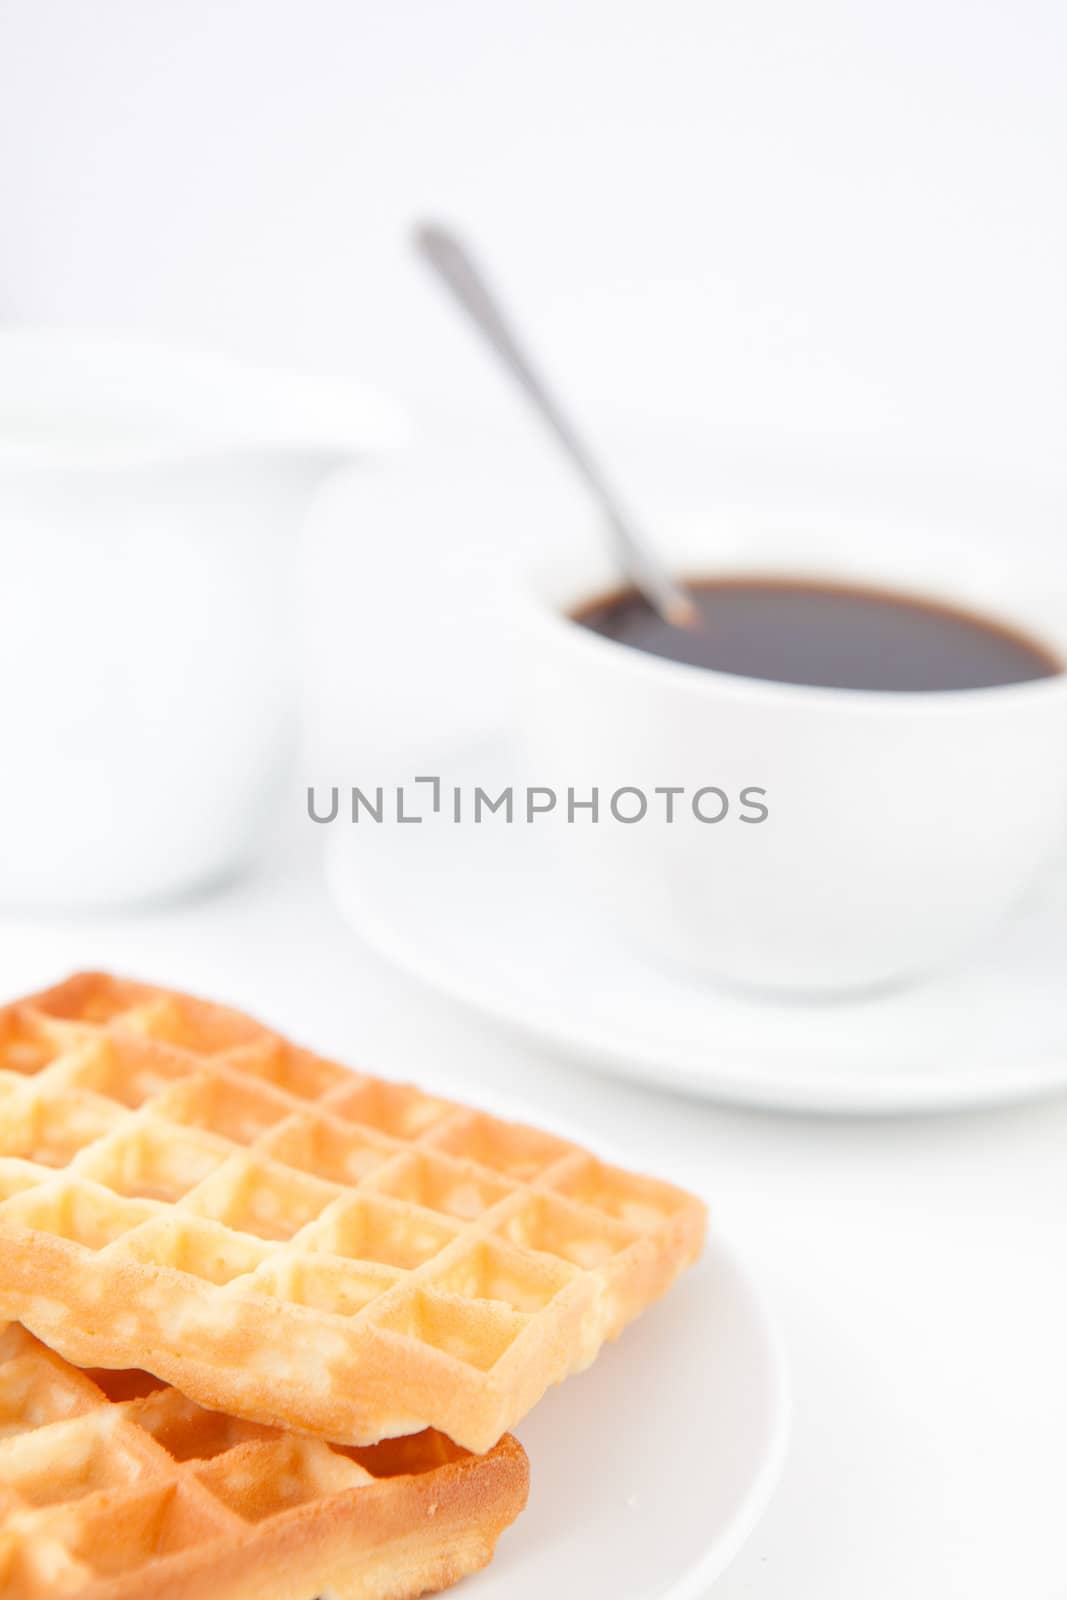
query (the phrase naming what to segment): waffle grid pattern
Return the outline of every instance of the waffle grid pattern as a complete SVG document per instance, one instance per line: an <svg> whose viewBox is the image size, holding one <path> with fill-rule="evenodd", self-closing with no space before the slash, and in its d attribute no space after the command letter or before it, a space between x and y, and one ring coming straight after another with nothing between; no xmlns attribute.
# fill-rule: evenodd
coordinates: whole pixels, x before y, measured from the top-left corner
<svg viewBox="0 0 1067 1600"><path fill-rule="evenodd" d="M355 1444L435 1426L469 1449L486 1450L554 1382L582 1366L700 1252L704 1207L679 1189L612 1168L558 1138L470 1110L407 1086L363 1076L296 1047L239 1013L147 986L88 973L0 1013L0 1240L9 1269L0 1276L0 1315L18 1318L69 1359L84 1365L147 1367L209 1407Z"/></svg>
<svg viewBox="0 0 1067 1600"><path fill-rule="evenodd" d="M376 1585L383 1566L390 1572L390 1596L421 1595L427 1579L449 1581L489 1559L498 1532L521 1510L526 1488L526 1457L509 1437L491 1457L470 1458L439 1435L425 1434L356 1452L205 1411L144 1372L88 1373L72 1368L15 1324L0 1330L0 1595L5 1600L34 1600L69 1594L99 1600L210 1594L220 1600L247 1595L309 1598L327 1586L350 1597L383 1592Z"/></svg>

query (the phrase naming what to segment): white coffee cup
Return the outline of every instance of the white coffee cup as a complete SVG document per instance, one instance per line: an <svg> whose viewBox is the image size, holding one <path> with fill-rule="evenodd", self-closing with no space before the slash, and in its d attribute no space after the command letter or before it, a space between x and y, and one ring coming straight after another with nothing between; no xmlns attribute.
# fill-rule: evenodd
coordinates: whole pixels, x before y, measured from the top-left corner
<svg viewBox="0 0 1067 1600"><path fill-rule="evenodd" d="M653 953L747 985L800 992L853 990L916 977L962 954L1005 915L1063 845L1067 815L1067 672L1026 683L963 691L875 692L775 683L679 664L604 638L570 619L573 608L619 586L593 530L577 527L574 557L535 579L520 600L520 718L528 781L553 788L559 797L552 834L569 881L593 895L606 918ZM834 526L828 518L711 515L665 541L677 570L693 575L771 573L878 584L902 593L940 599L1016 626L1067 661L1067 592L1030 563L913 530ZM642 793L649 803L640 821L617 821L610 802L621 789L618 812L636 817ZM665 788L675 788L673 821L667 822ZM597 789L599 818L580 804ZM570 793L578 805L567 822Z"/></svg>

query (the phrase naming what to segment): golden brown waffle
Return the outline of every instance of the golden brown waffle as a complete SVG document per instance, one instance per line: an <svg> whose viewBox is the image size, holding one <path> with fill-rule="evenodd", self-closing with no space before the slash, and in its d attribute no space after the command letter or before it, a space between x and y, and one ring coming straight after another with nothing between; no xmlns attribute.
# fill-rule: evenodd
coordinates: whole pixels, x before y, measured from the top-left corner
<svg viewBox="0 0 1067 1600"><path fill-rule="evenodd" d="M474 1457L433 1432L359 1449L345 1449L208 1412L142 1371L86 1373L73 1368L15 1324L0 1329L0 1598L34 1600L71 1595L83 1600L308 1600L326 1592L338 1600L400 1600L437 1591L487 1563L499 1535L525 1504L528 1473L524 1451L509 1435L488 1456Z"/></svg>
<svg viewBox="0 0 1067 1600"><path fill-rule="evenodd" d="M87 973L0 1013L0 1316L17 1320L80 1366L147 1368L210 1408L356 1445L436 1427L470 1450L485 1451L536 1402L548 1385L581 1368L699 1255L706 1221L702 1203L670 1185L615 1169L556 1137L458 1106L406 1086L360 1076L288 1043L242 1014L155 988Z"/></svg>

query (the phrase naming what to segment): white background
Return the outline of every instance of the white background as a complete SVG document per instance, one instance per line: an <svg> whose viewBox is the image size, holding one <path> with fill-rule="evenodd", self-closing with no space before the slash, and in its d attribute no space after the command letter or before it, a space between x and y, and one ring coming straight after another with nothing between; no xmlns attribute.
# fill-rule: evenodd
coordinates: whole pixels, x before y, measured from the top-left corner
<svg viewBox="0 0 1067 1600"><path fill-rule="evenodd" d="M0 317L120 325L371 377L409 405L420 442L377 479L354 479L321 508L308 550L309 678L316 764L346 779L370 754L485 724L501 715L502 574L539 544L584 534L565 479L406 251L405 228L422 211L449 216L472 230L553 368L654 518L660 507L770 490L960 521L977 516L1004 540L1059 530L1067 503L1067 229L1061 195L1067 150L1067 11L1053 0L839 0L703 0L454 0L184 0L6 0L0 12ZM208 903L122 925L4 924L4 990L34 986L72 965L108 962L243 1002L322 1047L393 1070L501 1086L606 1136L708 1193L722 1222L760 1269L784 1321L798 1394L795 1447L773 1511L716 1594L728 1600L1054 1600L1067 1592L1062 1510L1067 1430L1065 1106L920 1124L840 1125L716 1112L597 1083L512 1045L414 991L353 946L324 900L309 852L300 846L259 880Z"/></svg>
<svg viewBox="0 0 1067 1600"><path fill-rule="evenodd" d="M412 413L421 453L382 494L361 487L318 524L310 565L318 737L323 763L392 739L394 715L350 687L389 674L405 701L404 734L452 718L477 728L501 702L483 656L499 635L500 571L552 538L575 537L582 506L508 391L409 252L407 231L417 215L443 215L470 231L545 358L651 521L681 506L772 492L940 519L981 517L1005 540L1060 527L1067 504L1067 218L1061 197L1067 161L1067 13L1058 0L644 0L94 0L5 0L0 9L0 317L122 326L369 378L401 398ZM403 629L381 600L404 585Z"/></svg>

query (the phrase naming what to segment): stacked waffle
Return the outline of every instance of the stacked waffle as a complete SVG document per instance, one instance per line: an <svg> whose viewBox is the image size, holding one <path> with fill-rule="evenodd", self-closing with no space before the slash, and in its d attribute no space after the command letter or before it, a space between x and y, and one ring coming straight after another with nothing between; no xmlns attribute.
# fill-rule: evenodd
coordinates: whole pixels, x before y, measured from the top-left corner
<svg viewBox="0 0 1067 1600"><path fill-rule="evenodd" d="M426 1594L483 1565L525 1500L527 1467L521 1447L506 1434L551 1384L580 1369L699 1254L705 1225L701 1203L669 1185L611 1168L567 1142L320 1059L234 1011L146 986L88 973L0 1012L0 1317L19 1322L0 1337L0 1597L78 1594L89 1600L140 1595L305 1600L325 1590L343 1599Z"/></svg>

